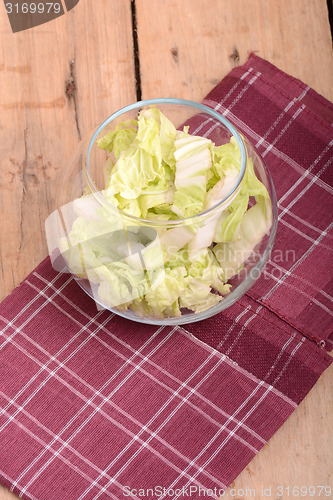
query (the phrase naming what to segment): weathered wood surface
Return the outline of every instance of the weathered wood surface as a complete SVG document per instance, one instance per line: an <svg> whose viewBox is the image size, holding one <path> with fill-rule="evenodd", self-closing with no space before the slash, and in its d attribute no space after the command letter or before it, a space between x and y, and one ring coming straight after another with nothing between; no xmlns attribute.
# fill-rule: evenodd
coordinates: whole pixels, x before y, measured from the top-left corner
<svg viewBox="0 0 333 500"><path fill-rule="evenodd" d="M134 72L130 0L112 0L112 10L109 0L83 1L72 11L50 23L13 35L1 1L0 8L0 33L2 49L0 59L0 130L0 213L1 220L0 243L0 301L47 255L44 229L45 218L54 208L54 201L62 169L71 152L77 146L79 139L106 117L111 111L136 100Z"/></svg>
<svg viewBox="0 0 333 500"><path fill-rule="evenodd" d="M254 51L285 71L301 79L329 99L333 99L333 59L326 1L280 0L135 0L140 87L136 86L131 0L82 0L71 12L49 23L24 32L13 34L1 1L0 10L0 34L2 49L0 56L0 221L0 301L47 255L43 222L54 206L55 195L65 161L80 140L90 129L117 108L135 101L139 93L143 97L176 96L200 101L235 65L245 62L249 52ZM235 481L234 489L255 489L257 498L264 498L260 489L272 487L272 498L276 498L276 486L329 485L333 460L332 369L326 372L298 409ZM0 487L0 500L9 500L15 496ZM233 498L249 498L241 494Z"/></svg>

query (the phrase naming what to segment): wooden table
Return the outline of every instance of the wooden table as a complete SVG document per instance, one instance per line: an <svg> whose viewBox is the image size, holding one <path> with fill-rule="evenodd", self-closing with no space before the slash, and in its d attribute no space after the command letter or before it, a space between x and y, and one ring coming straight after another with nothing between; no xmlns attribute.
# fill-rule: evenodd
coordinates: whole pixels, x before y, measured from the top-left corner
<svg viewBox="0 0 333 500"><path fill-rule="evenodd" d="M199 101L236 65L244 63L250 51L255 51L285 71L301 79L327 98L333 100L333 60L326 0L133 0L82 0L73 10L52 22L13 35L2 2L0 6L0 34L2 45L0 64L1 133L0 138L0 209L1 219L0 242L0 299L4 298L47 254L43 221L53 209L55 196L64 164L81 137L113 111L140 98L176 96ZM257 498L266 498L261 491L272 486L272 497L277 499L276 486L329 485L333 461L332 368L323 376L292 416L235 481L233 488L255 489ZM17 498L0 487L0 500ZM229 489L234 498L250 498L250 492L236 495Z"/></svg>

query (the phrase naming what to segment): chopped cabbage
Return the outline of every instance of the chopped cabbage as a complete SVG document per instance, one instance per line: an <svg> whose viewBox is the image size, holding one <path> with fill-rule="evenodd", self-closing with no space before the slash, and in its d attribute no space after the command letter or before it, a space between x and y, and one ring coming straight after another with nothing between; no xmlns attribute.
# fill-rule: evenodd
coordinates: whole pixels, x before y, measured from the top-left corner
<svg viewBox="0 0 333 500"><path fill-rule="evenodd" d="M72 203L76 218L67 237L62 240L61 249L72 271L82 278L88 278L97 293L98 300L107 307L115 307L123 311L129 308L138 315L159 318L181 315L184 309L200 313L221 301L231 288L227 281L238 272L255 247L271 227L271 208L269 196L265 187L256 176L250 158L243 181L238 191L228 198L238 178L241 166L241 155L236 140L232 137L229 143L217 147L210 139L188 134L188 126L179 132L157 107L140 111L138 119L121 123L96 143L109 154L104 167L105 185L102 195L121 212L112 212L99 205L94 194L86 195ZM197 222L194 216L212 208L226 198L223 209ZM135 220L130 223L125 214L152 221L151 228ZM181 225L167 225L180 218L184 220ZM165 221L166 225L154 225L154 221ZM257 203L250 207L254 199Z"/></svg>

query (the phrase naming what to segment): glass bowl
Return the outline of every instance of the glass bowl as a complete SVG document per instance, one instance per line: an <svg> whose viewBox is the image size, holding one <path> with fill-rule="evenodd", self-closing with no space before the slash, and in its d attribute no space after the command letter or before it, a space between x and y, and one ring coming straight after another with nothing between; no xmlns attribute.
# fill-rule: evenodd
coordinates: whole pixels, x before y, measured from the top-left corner
<svg viewBox="0 0 333 500"><path fill-rule="evenodd" d="M233 304L256 282L271 253L277 228L277 206L274 188L270 174L256 150L225 117L207 106L191 101L173 98L163 98L136 102L115 112L82 140L65 167L56 202L57 209L46 219L46 236L52 265L58 271L71 273L78 284L96 303L98 309L107 309L128 319L148 324L173 325L195 322L213 316ZM137 118L142 115L147 125L152 114L157 113L156 108L171 121L177 130L176 150L166 156L163 134L159 133L158 145L150 144L151 150L141 141L139 153L129 152L130 146L124 145L122 131L117 137L109 154L103 149L108 141L98 142L108 134L108 140L123 128L123 122L128 122L128 131L124 140L133 141L137 133ZM202 181L208 193L218 181L209 178L207 164L217 157L215 151L222 151L222 161L227 161L227 173L223 172L219 186L210 197L206 194L201 210L193 212L191 203L184 203L185 191L192 198L197 191L202 197ZM126 186L115 196L115 188L110 185L110 171L114 177L116 170L123 172L112 180ZM198 137L200 154L195 155L186 141L192 141L187 134ZM169 174L168 187L160 189L158 182L167 182L156 174L162 167ZM150 161L154 169L154 180L145 180L149 175L143 170ZM141 154L139 163L121 159ZM135 194L144 182L143 195L136 199ZM237 152L237 161L229 154L229 148ZM263 187L260 195L255 175ZM185 179L181 171L191 176L191 180ZM131 180L123 181L124 172Z"/></svg>

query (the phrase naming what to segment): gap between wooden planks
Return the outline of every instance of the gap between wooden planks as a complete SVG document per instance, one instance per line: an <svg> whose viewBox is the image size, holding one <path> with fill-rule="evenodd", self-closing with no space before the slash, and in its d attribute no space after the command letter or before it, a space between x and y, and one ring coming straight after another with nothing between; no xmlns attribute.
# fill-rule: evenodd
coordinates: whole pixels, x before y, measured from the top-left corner
<svg viewBox="0 0 333 500"><path fill-rule="evenodd" d="M302 80L329 99L333 99L333 60L326 1L305 2L301 0L167 0L136 0L133 6L128 0L98 0L94 1L82 0L77 7L65 16L40 27L12 35L4 9L0 10L0 35L3 49L0 60L1 150L0 191L1 228L0 235L0 298L4 298L47 254L44 232L44 220L54 207L54 199L62 168L81 137L117 108L135 101L137 97L176 96L200 101L235 65L244 63L250 51L254 51L285 71ZM234 488L255 488L259 494L260 488L281 483L286 486L328 482L333 447L328 438L332 424L332 392L330 385L332 370L328 370L322 377L300 407L236 480ZM133 45L132 7L135 7L137 46ZM14 498L1 490L0 499ZM135 81L135 54L137 64Z"/></svg>

